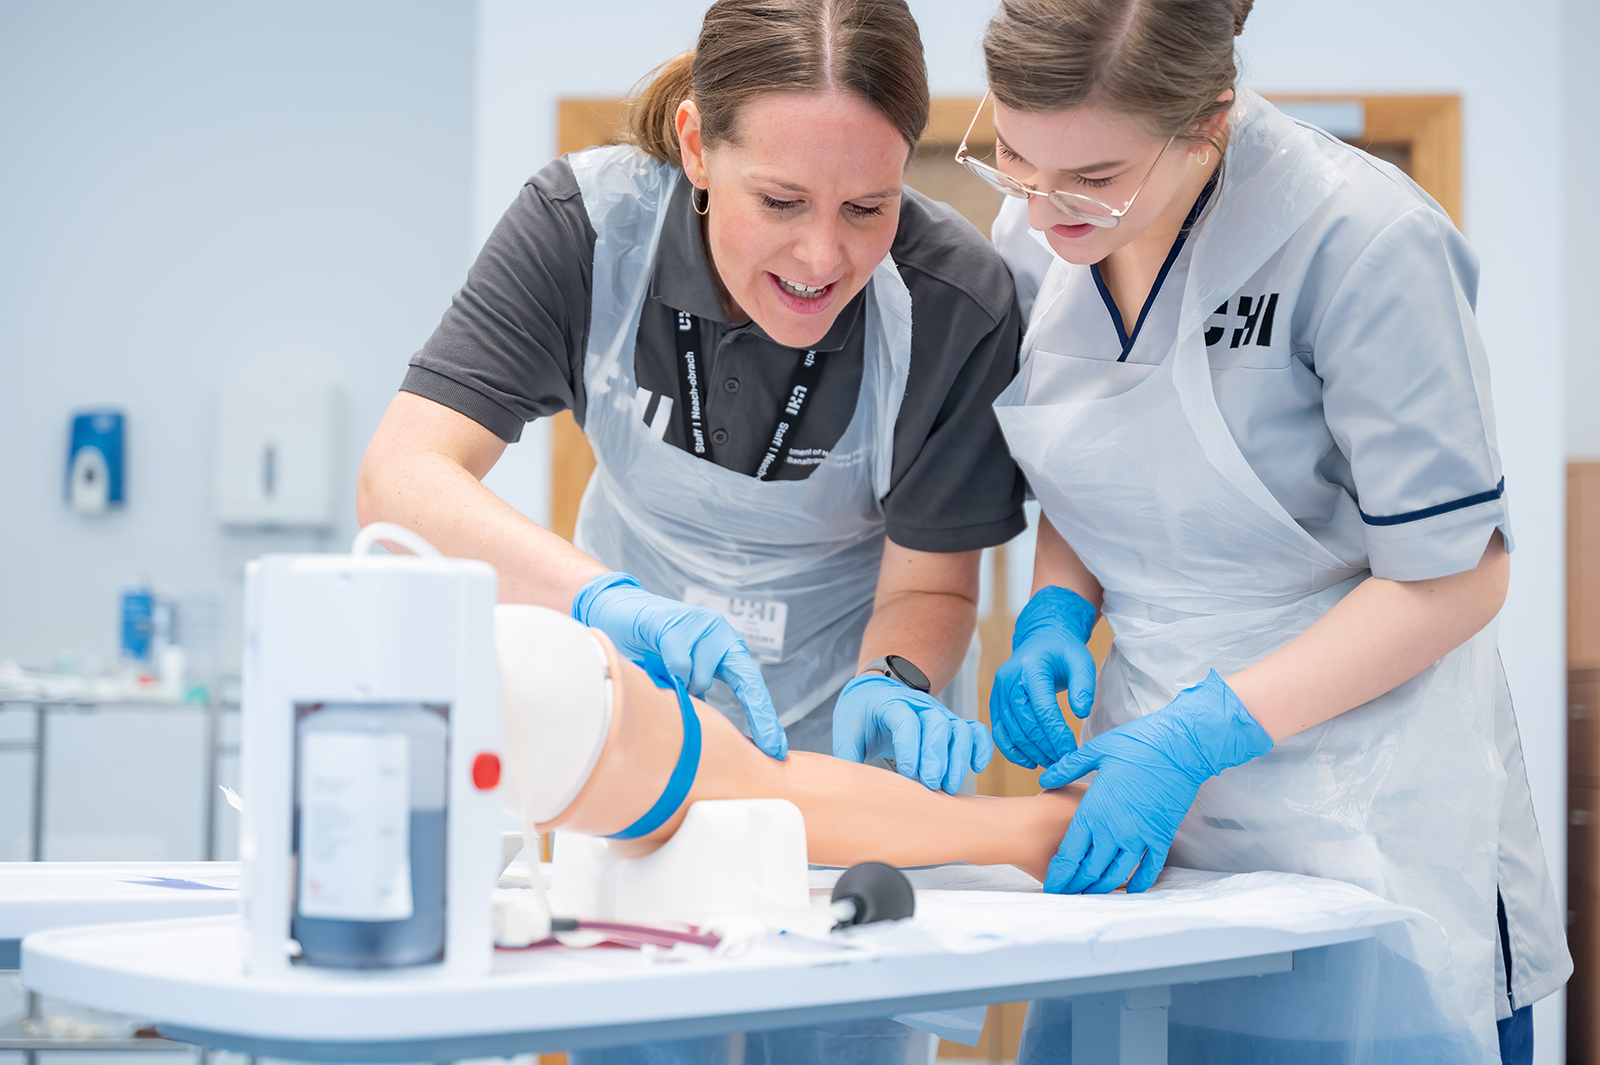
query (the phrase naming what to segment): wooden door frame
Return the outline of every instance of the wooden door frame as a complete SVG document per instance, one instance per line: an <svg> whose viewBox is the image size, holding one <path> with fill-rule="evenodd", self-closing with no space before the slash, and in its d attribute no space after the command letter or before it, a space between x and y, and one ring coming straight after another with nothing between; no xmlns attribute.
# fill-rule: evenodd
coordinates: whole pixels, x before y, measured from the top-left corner
<svg viewBox="0 0 1600 1065"><path fill-rule="evenodd" d="M1364 144L1405 143L1411 146L1412 178L1442 205L1458 229L1465 231L1462 204L1461 97L1452 95L1272 94L1267 98L1274 102L1361 103L1365 113L1365 128L1360 142Z"/></svg>

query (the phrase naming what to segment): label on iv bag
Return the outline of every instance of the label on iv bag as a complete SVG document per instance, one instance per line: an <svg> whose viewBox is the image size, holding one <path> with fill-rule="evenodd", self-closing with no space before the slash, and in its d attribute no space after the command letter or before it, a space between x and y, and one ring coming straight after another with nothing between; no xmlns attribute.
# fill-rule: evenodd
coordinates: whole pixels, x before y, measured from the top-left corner
<svg viewBox="0 0 1600 1065"><path fill-rule="evenodd" d="M745 640L755 662L769 664L781 661L787 617L787 604L779 601L724 596L697 586L688 586L682 598L685 604L710 608L722 614Z"/></svg>
<svg viewBox="0 0 1600 1065"><path fill-rule="evenodd" d="M304 917L362 921L408 920L413 914L410 853L410 739L405 733L336 731L304 731L300 738L299 795L300 819L297 910Z"/></svg>

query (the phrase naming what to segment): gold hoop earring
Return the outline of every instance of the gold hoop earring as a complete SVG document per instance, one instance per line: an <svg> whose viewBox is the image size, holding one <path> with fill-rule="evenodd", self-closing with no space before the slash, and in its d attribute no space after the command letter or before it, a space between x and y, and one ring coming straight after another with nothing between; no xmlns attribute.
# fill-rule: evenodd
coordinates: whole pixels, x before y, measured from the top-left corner
<svg viewBox="0 0 1600 1065"><path fill-rule="evenodd" d="M692 187L691 192L691 205L698 215L705 216L709 213L709 188L703 189L696 187ZM703 208L696 200L696 193L704 193L704 204Z"/></svg>
<svg viewBox="0 0 1600 1065"><path fill-rule="evenodd" d="M1196 155L1195 160L1198 165L1204 166L1209 164L1210 156L1209 148L1202 153Z"/></svg>

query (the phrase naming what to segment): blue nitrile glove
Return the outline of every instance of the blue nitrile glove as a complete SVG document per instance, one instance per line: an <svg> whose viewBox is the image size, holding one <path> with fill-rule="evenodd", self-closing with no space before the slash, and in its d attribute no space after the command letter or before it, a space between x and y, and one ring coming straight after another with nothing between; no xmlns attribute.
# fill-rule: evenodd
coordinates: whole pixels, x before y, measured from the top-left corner
<svg viewBox="0 0 1600 1065"><path fill-rule="evenodd" d="M1201 786L1210 777L1272 750L1273 741L1214 669L1202 683L1184 690L1164 708L1099 735L1046 771L1039 780L1044 789L1060 787L1098 769L1047 872L1044 891L1059 893L1106 893L1128 880L1128 892L1146 891L1159 875L1177 830Z"/></svg>
<svg viewBox="0 0 1600 1065"><path fill-rule="evenodd" d="M1015 623L1012 656L998 668L991 690L990 717L995 744L1012 763L1028 768L1050 765L1076 750L1076 740L1061 714L1056 693L1067 689L1069 705L1079 719L1088 717L1094 700L1096 673L1095 663L1086 645L1096 621L1096 609L1078 593L1058 586L1045 586L1029 600Z"/></svg>
<svg viewBox="0 0 1600 1065"><path fill-rule="evenodd" d="M894 758L899 773L932 789L957 794L969 767L975 772L982 772L991 760L994 748L989 731L981 722L963 720L933 697L881 673L869 672L849 680L837 697L833 717L833 756L858 762L874 756Z"/></svg>
<svg viewBox="0 0 1600 1065"><path fill-rule="evenodd" d="M756 746L771 757L783 760L787 754L787 739L758 666L754 663L744 639L718 611L694 606L646 592L633 575L611 571L590 579L573 599L571 614L576 621L603 630L625 657L634 658L646 654L658 656L671 673L683 679L691 695L702 696L716 678L728 684L742 705Z"/></svg>

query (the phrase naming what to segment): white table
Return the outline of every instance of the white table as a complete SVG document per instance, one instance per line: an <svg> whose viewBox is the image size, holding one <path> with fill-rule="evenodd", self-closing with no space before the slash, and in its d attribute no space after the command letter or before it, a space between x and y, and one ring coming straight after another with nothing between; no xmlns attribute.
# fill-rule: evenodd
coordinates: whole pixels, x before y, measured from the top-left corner
<svg viewBox="0 0 1600 1065"><path fill-rule="evenodd" d="M0 863L0 970L18 969L23 937L54 928L167 918L231 914L237 911L239 862L89 862L61 863ZM167 1039L138 1037L88 1037L72 1032L40 1033L43 1023L36 994L30 996L28 1016L0 1028L0 1050L24 1051L32 1062L40 1050L109 1051L184 1049Z"/></svg>
<svg viewBox="0 0 1600 1065"><path fill-rule="evenodd" d="M1170 985L1288 971L1296 952L1361 939L1427 918L1347 885L1282 874L1235 876L1172 870L1145 896L1059 897L994 889L996 873L959 869L920 873L917 917L824 942L793 936L770 936L743 955L657 962L625 950L499 952L492 973L473 980L445 981L428 969L369 974L307 969L288 978L248 977L242 972L238 918L218 916L34 933L22 945L23 978L32 989L102 1008L154 1018L165 1035L199 1045L279 1058L328 1062L435 1061L614 1045L1052 997L1074 997L1074 1049L1090 1062L1165 1062L1168 989Z"/></svg>
<svg viewBox="0 0 1600 1065"><path fill-rule="evenodd" d="M236 913L240 867L238 862L0 862L0 969L17 969L21 938L36 932L59 927Z"/></svg>

